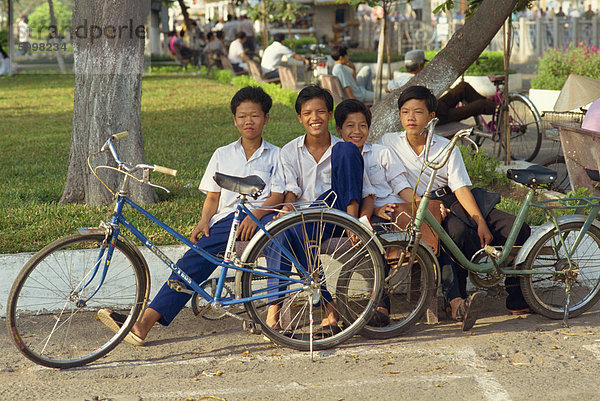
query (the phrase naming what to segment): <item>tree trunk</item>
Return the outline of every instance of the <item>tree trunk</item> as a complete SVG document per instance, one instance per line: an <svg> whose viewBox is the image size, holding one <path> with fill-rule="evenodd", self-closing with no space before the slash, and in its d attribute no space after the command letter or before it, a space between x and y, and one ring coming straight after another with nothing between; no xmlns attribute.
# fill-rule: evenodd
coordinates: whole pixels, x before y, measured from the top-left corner
<svg viewBox="0 0 600 401"><path fill-rule="evenodd" d="M404 86L421 85L427 86L438 97L453 84L458 77L474 62L500 29L506 19L510 14L519 0L484 0L473 16L466 21L463 27L454 34L444 49L440 51L432 61L426 65L424 69ZM401 130L401 126L397 106L398 95L402 92L402 88L396 90L373 106L373 122L370 128L370 141L376 142L384 133Z"/></svg>
<svg viewBox="0 0 600 401"><path fill-rule="evenodd" d="M60 34L54 12L53 0L48 0L50 21L50 25L56 27L56 31L53 39L52 37L52 42L58 46L56 53L57 60L59 67L60 73L66 73L66 69L63 56L61 52L61 41Z"/></svg>
<svg viewBox="0 0 600 401"><path fill-rule="evenodd" d="M66 184L60 203L110 204L113 195L92 175L87 164L87 156L97 152L110 135L127 130L131 136L118 142L117 147L121 160L135 164L144 162L144 149L140 123L141 87L145 33L144 24L149 11L149 2L142 0L133 0L125 2L100 2L93 0L78 0L75 4L72 23L73 29L75 88L72 135ZM156 195L150 187L137 184L130 186L130 195L138 202L147 203L156 201ZM97 173L109 187L116 190L122 176L112 170L102 169ZM90 165L115 165L109 153L106 152L90 157Z"/></svg>
<svg viewBox="0 0 600 401"><path fill-rule="evenodd" d="M179 4L186 28L186 35L189 41L191 38L191 21L189 16L188 7L185 3L185 1L183 0L178 0L178 4ZM192 42L187 42L190 43Z"/></svg>

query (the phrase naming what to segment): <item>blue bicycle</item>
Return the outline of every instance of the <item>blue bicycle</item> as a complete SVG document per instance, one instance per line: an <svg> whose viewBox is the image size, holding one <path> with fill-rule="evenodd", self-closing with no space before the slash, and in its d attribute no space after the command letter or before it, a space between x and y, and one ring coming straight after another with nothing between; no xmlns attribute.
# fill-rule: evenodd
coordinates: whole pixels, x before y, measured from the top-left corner
<svg viewBox="0 0 600 401"><path fill-rule="evenodd" d="M35 254L25 265L12 286L7 307L7 322L10 333L20 352L34 362L47 367L66 368L83 365L104 356L122 341L144 309L149 299L150 277L148 266L138 247L121 232L125 228L174 272L181 280L170 280L169 285L176 290L197 293L215 308L244 304L250 319L244 319L237 313L229 313L260 330L276 343L301 350L324 349L337 345L353 336L369 321L380 298L384 274L383 249L378 239L356 219L339 211L309 205L263 225L255 218L247 207L247 197L258 195L265 185L257 176L241 178L217 174L215 179L222 187L240 193L225 256L214 255L204 250L165 224L129 198L128 187L132 179L157 187L149 180L152 172L176 175L175 170L148 164L131 165L120 160L113 142L126 137L127 133L112 135L98 153L110 151L117 165L95 167L116 169L124 175L110 221L97 227L79 229L77 233L56 240ZM220 267L216 287L208 292L206 284L214 285L214 278L198 284L191 279L122 213L126 205L136 213L136 217L149 219L172 236ZM259 227L241 256L235 255L235 242L242 212L248 213ZM97 311L108 307L128 317L116 334L97 320ZM334 306L339 323L336 327L328 326L329 332L318 331L312 322L320 322L326 315L325 303ZM270 305L279 305L279 320L273 328L265 322ZM223 289L230 269L235 269L235 295ZM281 256L276 263L268 257L274 251Z"/></svg>

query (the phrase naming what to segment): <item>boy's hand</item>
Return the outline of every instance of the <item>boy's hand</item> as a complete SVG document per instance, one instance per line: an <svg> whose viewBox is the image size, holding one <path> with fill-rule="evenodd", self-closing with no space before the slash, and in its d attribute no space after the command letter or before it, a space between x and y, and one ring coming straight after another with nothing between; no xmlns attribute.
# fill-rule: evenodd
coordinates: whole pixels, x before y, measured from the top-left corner
<svg viewBox="0 0 600 401"><path fill-rule="evenodd" d="M249 241L253 236L257 226L255 222L248 216L246 216L240 225L238 231L238 239L242 241Z"/></svg>
<svg viewBox="0 0 600 401"><path fill-rule="evenodd" d="M484 219L483 221L479 222L478 221L478 226L477 231L480 241L481 248L491 243L493 239L493 236L490 231Z"/></svg>
<svg viewBox="0 0 600 401"><path fill-rule="evenodd" d="M205 235L203 236L209 237L209 224L202 221L193 229L190 239L193 243L197 243L199 238L198 237L201 232Z"/></svg>
<svg viewBox="0 0 600 401"><path fill-rule="evenodd" d="M281 207L281 211L274 217L274 219L285 216L288 212L292 212L293 210L293 206L289 204L285 204Z"/></svg>
<svg viewBox="0 0 600 401"><path fill-rule="evenodd" d="M374 208L374 215L386 220L391 220L391 214L395 211L396 207L396 204L392 203L388 203L383 206Z"/></svg>

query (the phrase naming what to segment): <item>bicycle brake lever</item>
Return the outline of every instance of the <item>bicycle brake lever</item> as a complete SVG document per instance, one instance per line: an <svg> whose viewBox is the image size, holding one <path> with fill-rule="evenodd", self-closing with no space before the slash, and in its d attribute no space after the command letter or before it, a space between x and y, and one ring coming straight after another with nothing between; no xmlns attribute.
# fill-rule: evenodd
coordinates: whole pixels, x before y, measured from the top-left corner
<svg viewBox="0 0 600 401"><path fill-rule="evenodd" d="M164 190L165 191L168 193L171 193L171 191L166 188L156 184L150 183L152 182L148 181L147 184L152 187Z"/></svg>

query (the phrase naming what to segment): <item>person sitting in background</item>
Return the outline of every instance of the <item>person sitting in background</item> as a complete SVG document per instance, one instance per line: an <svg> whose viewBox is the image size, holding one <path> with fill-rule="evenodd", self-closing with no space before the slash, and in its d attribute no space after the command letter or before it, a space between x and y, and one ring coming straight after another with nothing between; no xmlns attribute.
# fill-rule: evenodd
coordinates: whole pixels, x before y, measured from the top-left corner
<svg viewBox="0 0 600 401"><path fill-rule="evenodd" d="M388 82L387 88L389 92L400 88L403 86L412 78L424 68L425 63L429 61L425 57L424 51L419 49L408 51L405 55L405 67L407 71L406 73L402 73L396 78Z"/></svg>
<svg viewBox="0 0 600 401"><path fill-rule="evenodd" d="M228 58L231 63L233 67L235 72L248 71L248 67L246 62L250 59L248 57L245 53L243 46L246 40L246 34L243 32L238 32L236 35L236 39L232 42L229 48Z"/></svg>
<svg viewBox="0 0 600 401"><path fill-rule="evenodd" d="M309 60L302 56L294 53L293 51L284 45L285 35L281 33L275 34L273 43L266 48L263 54L261 65L263 75L265 79L279 78L279 72L277 66L281 64L282 59L285 55L289 59L290 57L308 64Z"/></svg>
<svg viewBox="0 0 600 401"><path fill-rule="evenodd" d="M207 37L208 43L204 50L204 62L208 68L222 68L220 57L223 56L227 56L227 52L224 45L222 41L216 38L216 34L213 32L208 32Z"/></svg>
<svg viewBox="0 0 600 401"><path fill-rule="evenodd" d="M469 117L484 114L493 114L495 109L494 102L478 93L469 83L463 81L454 87L448 90L444 95L439 98L436 113L440 125L450 122L463 120ZM424 67L425 63L429 61L425 57L424 51L420 49L415 49L406 53L405 58L405 64L408 74L404 74L393 80L388 83L388 90L390 91L398 89L405 85L413 76L419 73ZM462 103L462 107L457 107L458 103Z"/></svg>
<svg viewBox="0 0 600 401"><path fill-rule="evenodd" d="M357 99L364 102L373 102L374 95L371 70L368 66L364 66L357 74L356 68L350 60L346 46L340 45L336 45L332 47L331 56L335 62L334 66L331 73L338 78L348 98L353 99Z"/></svg>

